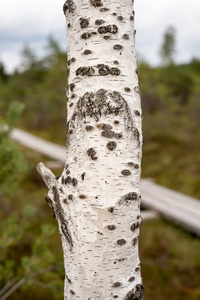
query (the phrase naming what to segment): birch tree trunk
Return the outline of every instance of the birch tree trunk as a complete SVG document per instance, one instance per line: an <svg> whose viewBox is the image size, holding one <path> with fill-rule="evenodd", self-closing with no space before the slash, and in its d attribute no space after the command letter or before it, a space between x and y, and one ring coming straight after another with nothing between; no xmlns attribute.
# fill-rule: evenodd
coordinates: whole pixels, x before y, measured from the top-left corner
<svg viewBox="0 0 200 300"><path fill-rule="evenodd" d="M138 238L141 225L140 204L140 172L142 139L141 126L141 105L135 53L135 42L133 0L68 0L64 5L64 11L67 21L68 67L67 110L68 114L67 137L67 154L65 167L61 176L57 179L41 162L37 167L49 189L46 198L59 225L64 255L64 265L66 274L64 298L68 300L109 300L117 298L121 300L142 299L144 291L140 271L140 262L138 252Z"/></svg>

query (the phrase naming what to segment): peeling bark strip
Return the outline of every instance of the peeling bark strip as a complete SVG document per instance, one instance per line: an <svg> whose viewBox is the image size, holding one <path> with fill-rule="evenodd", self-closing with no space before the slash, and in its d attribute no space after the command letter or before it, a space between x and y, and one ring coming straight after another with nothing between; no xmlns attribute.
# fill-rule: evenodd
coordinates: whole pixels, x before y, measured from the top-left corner
<svg viewBox="0 0 200 300"><path fill-rule="evenodd" d="M71 235L69 231L68 221L66 220L65 213L61 205L60 200L59 194L57 189L55 188L57 187L53 187L52 191L54 196L54 209L56 218L60 224L61 229L63 234L70 246L70 249L72 249L73 245L73 243Z"/></svg>
<svg viewBox="0 0 200 300"><path fill-rule="evenodd" d="M134 20L132 0L117 0L113 1L99 0L67 0L63 7L67 23L68 78L67 97L67 110L68 114L67 135L66 164L61 176L56 178L51 171L41 164L37 167L49 190L46 199L52 211L53 216L57 219L64 253L65 281L64 300L142 300L144 292L140 271L140 263L138 251L139 232L142 224L140 212L140 185L141 147L142 143L140 94L134 44Z"/></svg>

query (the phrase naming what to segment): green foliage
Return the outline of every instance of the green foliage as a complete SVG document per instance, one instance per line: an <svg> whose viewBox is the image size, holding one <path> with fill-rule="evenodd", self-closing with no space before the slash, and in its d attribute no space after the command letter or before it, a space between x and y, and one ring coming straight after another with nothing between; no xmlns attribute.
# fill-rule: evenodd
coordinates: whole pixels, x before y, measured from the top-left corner
<svg viewBox="0 0 200 300"><path fill-rule="evenodd" d="M57 296L63 294L63 269L60 267L61 263L61 259L51 250L50 243L50 238L54 236L55 228L52 224L45 224L35 231L34 226L39 227L36 224L37 208L33 205L28 204L23 207L21 211L11 213L6 217L1 213L0 231L4 234L0 238L0 287L1 285L0 295L9 295L13 293L21 286L25 293L29 286L42 285L52 293L56 292Z"/></svg>
<svg viewBox="0 0 200 300"><path fill-rule="evenodd" d="M198 60L194 60L190 64L184 65L170 65L167 67L161 67L153 68L144 62L140 63L139 68L139 72L143 113L143 128L144 140L143 149L142 172L143 177L151 177L161 184L190 195L200 198L200 181L199 152L200 130L199 118L200 108L199 104L200 86L199 66L200 64Z"/></svg>
<svg viewBox="0 0 200 300"><path fill-rule="evenodd" d="M16 144L9 138L9 134L13 127L17 124L24 107L21 103L16 102L12 102L9 107L5 119L6 125L1 124L0 129L0 146L1 144L0 151L0 191L1 195L10 194L18 184L22 176L28 171L28 167L23 156L19 150Z"/></svg>
<svg viewBox="0 0 200 300"><path fill-rule="evenodd" d="M10 105L7 112L6 117L6 123L9 127L9 129L11 129L17 126L20 117L24 109L24 105L21 103L16 101L12 101Z"/></svg>

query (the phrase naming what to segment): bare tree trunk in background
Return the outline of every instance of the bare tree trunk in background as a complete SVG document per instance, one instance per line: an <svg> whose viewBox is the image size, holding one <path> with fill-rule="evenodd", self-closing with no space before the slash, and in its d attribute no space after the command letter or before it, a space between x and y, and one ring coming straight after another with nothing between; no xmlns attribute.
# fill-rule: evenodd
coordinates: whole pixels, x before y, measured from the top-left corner
<svg viewBox="0 0 200 300"><path fill-rule="evenodd" d="M59 225L64 255L64 264L66 273L64 299L71 300L110 300L116 298L120 300L143 299L144 290L140 272L140 262L138 252L138 238L141 225L140 204L140 174L142 135L141 130L141 105L135 53L135 42L133 0L68 0L64 5L64 12L67 20L68 70L67 109L68 115L67 138L67 154L65 167L61 176L57 179L41 162L37 167L49 189L46 198Z"/></svg>

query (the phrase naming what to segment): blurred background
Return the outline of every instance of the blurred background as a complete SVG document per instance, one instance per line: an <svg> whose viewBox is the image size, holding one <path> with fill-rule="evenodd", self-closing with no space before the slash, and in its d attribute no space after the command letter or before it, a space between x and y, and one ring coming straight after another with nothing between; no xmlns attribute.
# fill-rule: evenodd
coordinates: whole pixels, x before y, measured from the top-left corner
<svg viewBox="0 0 200 300"><path fill-rule="evenodd" d="M199 0L187 0L159 1L135 0L136 21L136 44L143 113L143 133L144 137L142 171L142 177L150 177L160 184L194 197L200 200L200 52L199 25L200 5ZM8 124L11 129L17 127L60 145L65 145L66 111L65 87L67 86L67 67L65 21L62 9L63 1L42 0L44 1L6 0L0 4L0 125ZM44 200L44 196L47 191L34 166L41 161L49 163L51 159L18 144L9 138L9 131L0 130L0 251L0 299L63 299L63 287L64 275L61 244L56 222L51 215L50 210ZM145 300L177 300L200 299L200 239L178 227L159 218L151 221L144 221L140 237L140 251L142 274L146 291ZM62 167L58 165L53 171L58 176L62 171Z"/></svg>

